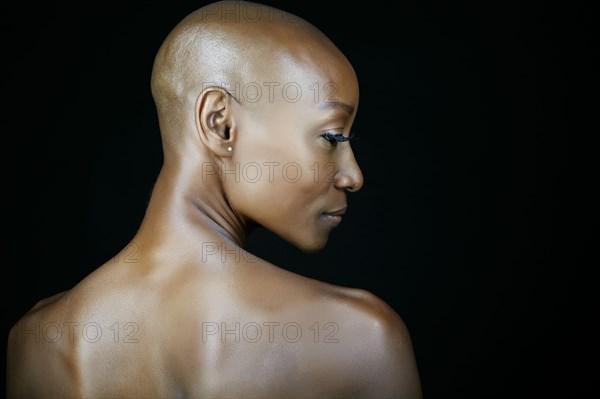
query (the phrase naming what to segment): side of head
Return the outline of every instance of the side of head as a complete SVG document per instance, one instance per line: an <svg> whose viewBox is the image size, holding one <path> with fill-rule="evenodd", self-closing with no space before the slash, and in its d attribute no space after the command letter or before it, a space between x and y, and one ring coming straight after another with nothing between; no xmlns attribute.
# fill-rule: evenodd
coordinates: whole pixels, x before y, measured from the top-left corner
<svg viewBox="0 0 600 399"><path fill-rule="evenodd" d="M210 186L213 198L216 192L238 218L264 226L308 253L324 247L331 229L340 221L330 213L341 213L346 206L346 192L359 190L364 180L349 143L343 140L349 136L358 105L358 83L353 69L345 57L321 32L304 20L271 7L245 2L219 2L197 10L178 24L163 43L156 57L152 77L152 90L159 117L166 167L185 168L197 171L199 196ZM334 134L341 141L331 140Z"/></svg>

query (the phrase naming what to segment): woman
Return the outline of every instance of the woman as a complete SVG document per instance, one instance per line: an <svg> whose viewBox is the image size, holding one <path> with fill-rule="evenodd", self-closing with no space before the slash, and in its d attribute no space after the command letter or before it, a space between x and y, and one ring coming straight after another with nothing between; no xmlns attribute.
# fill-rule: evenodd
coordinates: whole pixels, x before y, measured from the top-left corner
<svg viewBox="0 0 600 399"><path fill-rule="evenodd" d="M364 180L349 143L358 104L358 82L350 63L331 41L306 21L276 9L252 3L222 1L197 10L178 24L165 40L156 57L151 83L160 123L164 162L141 226L129 245L72 289L38 303L10 332L7 388L10 397L168 397L421 397L421 390L409 334L399 316L380 299L366 291L335 286L290 273L243 250L245 241L254 227L262 225L308 253L324 248L331 230L341 222L347 206L346 194L360 189Z"/></svg>

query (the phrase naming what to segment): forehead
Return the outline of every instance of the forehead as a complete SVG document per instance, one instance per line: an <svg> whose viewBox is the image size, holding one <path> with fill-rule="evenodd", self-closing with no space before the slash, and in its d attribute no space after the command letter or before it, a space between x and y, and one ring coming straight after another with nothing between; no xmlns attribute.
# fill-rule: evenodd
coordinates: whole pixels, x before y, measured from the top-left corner
<svg viewBox="0 0 600 399"><path fill-rule="evenodd" d="M320 59L313 56L284 54L279 57L278 69L279 80L263 83L272 85L274 101L286 105L303 105L315 110L327 112L345 112L349 114L353 114L358 104L358 82L354 71L349 62L342 56L329 55Z"/></svg>
<svg viewBox="0 0 600 399"><path fill-rule="evenodd" d="M245 66L241 68L240 78L243 84L235 90L248 105L256 106L257 111L266 111L271 119L274 115L274 108L283 111L298 111L303 110L321 113L353 113L358 104L358 83L354 70L344 55L328 39L292 35L293 39L274 41L267 52L248 50ZM349 106L335 105L339 103Z"/></svg>

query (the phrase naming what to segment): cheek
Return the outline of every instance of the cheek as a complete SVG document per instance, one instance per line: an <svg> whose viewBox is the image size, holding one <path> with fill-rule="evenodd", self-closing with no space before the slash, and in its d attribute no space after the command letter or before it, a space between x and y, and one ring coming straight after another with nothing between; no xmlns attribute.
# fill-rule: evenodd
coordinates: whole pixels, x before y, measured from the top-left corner
<svg viewBox="0 0 600 399"><path fill-rule="evenodd" d="M283 168L274 168L278 173L273 182L264 181L253 183L246 182L237 184L235 197L230 200L233 207L245 216L279 236L285 240L307 252L319 251L327 242L328 232L319 222L320 213L324 210L324 199L327 193L327 188L324 183L317 183L305 172L299 180L291 180L292 175L290 171L287 179L282 176Z"/></svg>
<svg viewBox="0 0 600 399"><path fill-rule="evenodd" d="M310 169L311 165L293 161L282 161L276 160L262 161L257 160L244 163L240 162L235 175L237 179L233 179L234 174L226 174L225 179L225 185L227 194L232 206L243 215L264 225L300 225L311 222L322 208L323 202L322 198L327 194L328 185L317 179L314 170Z"/></svg>
<svg viewBox="0 0 600 399"><path fill-rule="evenodd" d="M328 154L299 129L291 132L289 125L296 125L287 120L288 130L270 127L269 132L259 130L256 125L244 131L254 133L238 140L239 151L235 152L228 169L235 169L235 174L238 178L234 179L227 175L224 186L231 205L236 211L298 246L302 248L317 248L323 244L324 237L318 222L319 213L325 210L327 196L331 183L325 183L323 166L329 161Z"/></svg>
<svg viewBox="0 0 600 399"><path fill-rule="evenodd" d="M229 192L234 194L230 200L240 199L251 204L254 212L261 210L279 217L284 215L288 221L295 215L299 215L309 208L318 206L318 198L327 192L328 185L324 183L322 165L327 162L322 153L298 132L297 134L288 134L286 139L269 139L277 135L255 135L252 140L246 140L240 143L242 150L234 156L228 170L235 169L234 173L238 178L234 185L228 174L226 183ZM239 206L244 206L241 200ZM251 213L246 216L251 217Z"/></svg>

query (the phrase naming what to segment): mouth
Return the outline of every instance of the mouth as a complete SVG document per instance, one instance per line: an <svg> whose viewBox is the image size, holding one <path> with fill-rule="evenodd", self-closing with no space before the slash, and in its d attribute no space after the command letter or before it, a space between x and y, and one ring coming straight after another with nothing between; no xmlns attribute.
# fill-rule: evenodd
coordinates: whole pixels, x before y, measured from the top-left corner
<svg viewBox="0 0 600 399"><path fill-rule="evenodd" d="M332 225L336 226L341 223L342 219L342 217L345 213L347 209L347 205L343 207L338 209L330 212L324 212L322 213L322 217L324 220Z"/></svg>
<svg viewBox="0 0 600 399"><path fill-rule="evenodd" d="M325 212L323 213L324 215L335 216L343 216L345 213L347 209L347 206L344 206L334 211L329 212Z"/></svg>

